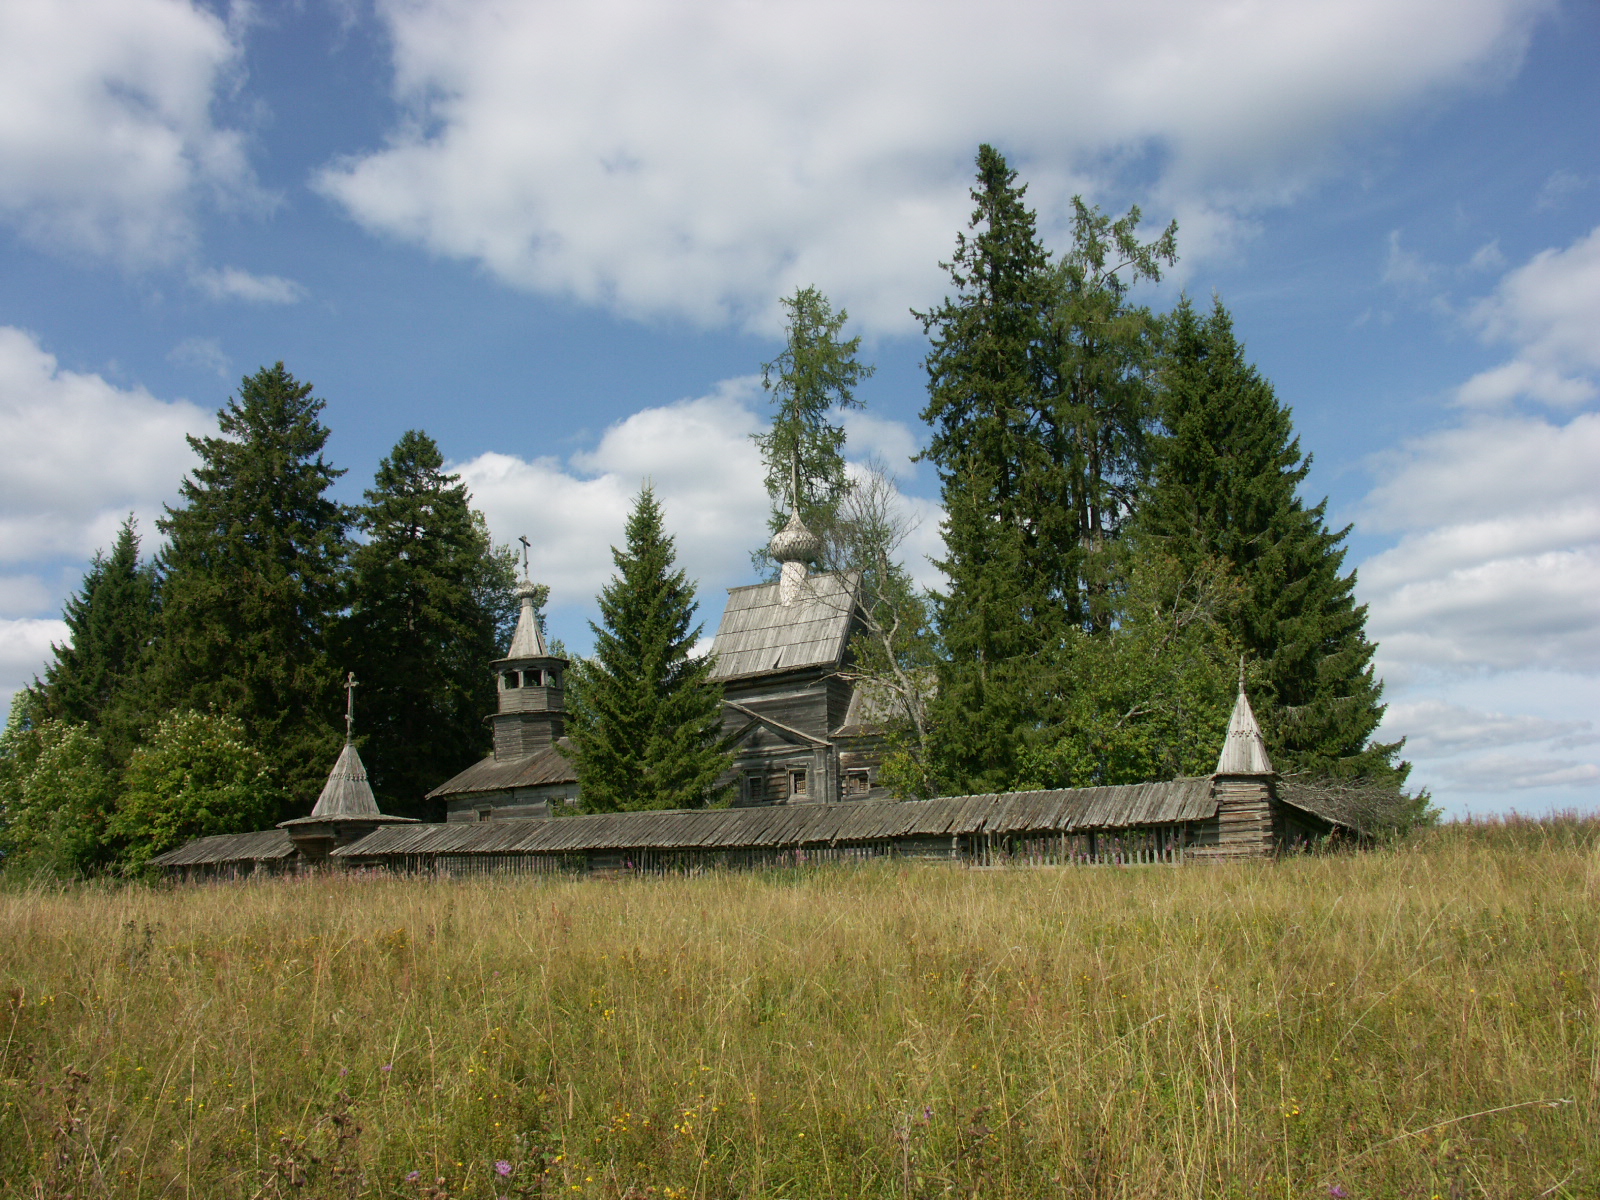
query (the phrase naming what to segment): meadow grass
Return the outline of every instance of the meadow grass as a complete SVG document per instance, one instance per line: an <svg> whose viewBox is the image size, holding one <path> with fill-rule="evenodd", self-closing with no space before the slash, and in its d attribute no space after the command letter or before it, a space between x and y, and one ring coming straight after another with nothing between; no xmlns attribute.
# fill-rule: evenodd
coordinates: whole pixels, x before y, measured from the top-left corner
<svg viewBox="0 0 1600 1200"><path fill-rule="evenodd" d="M0 891L0 1196L747 1197L1593 1197L1600 1194L1600 824L1571 820L1445 827L1384 850L1225 866L979 870L888 862L856 868L678 878L437 881L331 877L198 887L91 886Z"/></svg>

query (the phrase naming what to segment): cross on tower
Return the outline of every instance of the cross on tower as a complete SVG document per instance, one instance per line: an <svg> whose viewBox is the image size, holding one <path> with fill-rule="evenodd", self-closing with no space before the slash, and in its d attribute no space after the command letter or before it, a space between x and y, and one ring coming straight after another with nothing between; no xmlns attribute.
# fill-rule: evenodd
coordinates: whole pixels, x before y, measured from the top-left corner
<svg viewBox="0 0 1600 1200"><path fill-rule="evenodd" d="M346 685L347 695L347 712L346 716L347 730L347 744L353 743L353 702L354 690L358 683L353 672L348 672Z"/></svg>
<svg viewBox="0 0 1600 1200"><path fill-rule="evenodd" d="M523 548L523 576L525 579L529 577L529 556L530 544L529 540L525 535L521 535L518 539Z"/></svg>

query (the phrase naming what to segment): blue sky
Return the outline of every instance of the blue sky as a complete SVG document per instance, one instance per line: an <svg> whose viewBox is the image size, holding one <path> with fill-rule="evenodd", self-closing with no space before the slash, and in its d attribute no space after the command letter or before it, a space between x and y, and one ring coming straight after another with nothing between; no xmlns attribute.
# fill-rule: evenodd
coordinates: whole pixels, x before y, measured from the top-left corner
<svg viewBox="0 0 1600 1200"><path fill-rule="evenodd" d="M128 510L152 524L191 462L182 434L205 430L241 375L280 358L323 397L345 498L354 500L403 430L424 427L465 475L499 539L532 538L535 574L553 586L552 632L579 647L632 493L653 478L714 626L722 588L745 582L765 503L749 434L764 417L756 372L779 348L778 296L813 283L847 308L878 370L851 425L851 454L886 457L920 526L907 551L929 583L939 515L931 472L908 461L922 440L922 337L907 310L937 302L980 140L996 143L1021 172L1054 246L1075 191L1112 211L1138 203L1152 229L1177 218L1182 260L1149 301L1219 292L1316 459L1306 491L1346 524L1392 705L1387 730L1408 735L1417 775L1452 813L1600 807L1600 140L1600 12L1593 4L1494 0L1129 0L1125 3L584 4L331 0L231 6L180 0L19 0L0 9L0 692L41 669L64 597Z"/></svg>

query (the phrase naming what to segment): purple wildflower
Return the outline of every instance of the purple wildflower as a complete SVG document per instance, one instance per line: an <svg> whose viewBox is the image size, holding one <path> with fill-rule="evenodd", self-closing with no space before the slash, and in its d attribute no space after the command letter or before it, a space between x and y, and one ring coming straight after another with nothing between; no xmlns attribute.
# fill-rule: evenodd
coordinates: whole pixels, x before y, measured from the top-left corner
<svg viewBox="0 0 1600 1200"><path fill-rule="evenodd" d="M338 1073L340 1077L348 1076L350 1070L346 1067L341 1067Z"/></svg>
<svg viewBox="0 0 1600 1200"><path fill-rule="evenodd" d="M512 1172L513 1168L511 1162L504 1160L497 1160L494 1165L495 1170L501 1177L509 1176Z"/></svg>
<svg viewBox="0 0 1600 1200"><path fill-rule="evenodd" d="M1341 1186L1336 1184L1328 1187L1328 1195L1334 1200L1345 1200L1349 1193Z"/></svg>
<svg viewBox="0 0 1600 1200"><path fill-rule="evenodd" d="M381 1071L385 1073L391 1072L393 1068L393 1064L385 1064L380 1067Z"/></svg>
<svg viewBox="0 0 1600 1200"><path fill-rule="evenodd" d="M420 1170L413 1170L405 1176L405 1182L417 1182L420 1178Z"/></svg>

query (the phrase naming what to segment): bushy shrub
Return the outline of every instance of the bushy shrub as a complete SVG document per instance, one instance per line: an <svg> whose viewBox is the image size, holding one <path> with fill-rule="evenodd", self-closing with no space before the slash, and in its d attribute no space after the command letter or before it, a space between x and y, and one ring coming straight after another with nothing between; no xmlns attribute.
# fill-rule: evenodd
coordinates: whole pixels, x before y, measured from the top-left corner
<svg viewBox="0 0 1600 1200"><path fill-rule="evenodd" d="M152 857L195 837L255 830L271 824L280 800L262 753L248 742L242 723L226 715L184 711L170 715L161 722L148 742L134 751L126 771L124 791L111 822L111 830L124 845L123 860L130 868L140 867Z"/></svg>

